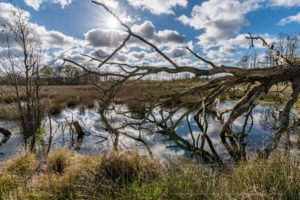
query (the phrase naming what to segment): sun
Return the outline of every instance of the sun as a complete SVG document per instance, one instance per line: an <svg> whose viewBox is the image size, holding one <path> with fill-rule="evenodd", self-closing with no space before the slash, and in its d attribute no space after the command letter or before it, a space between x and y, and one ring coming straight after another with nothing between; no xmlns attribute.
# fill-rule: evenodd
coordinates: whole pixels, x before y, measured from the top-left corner
<svg viewBox="0 0 300 200"><path fill-rule="evenodd" d="M120 25L119 21L113 17L109 17L107 20L106 24L108 28L113 29L118 29Z"/></svg>

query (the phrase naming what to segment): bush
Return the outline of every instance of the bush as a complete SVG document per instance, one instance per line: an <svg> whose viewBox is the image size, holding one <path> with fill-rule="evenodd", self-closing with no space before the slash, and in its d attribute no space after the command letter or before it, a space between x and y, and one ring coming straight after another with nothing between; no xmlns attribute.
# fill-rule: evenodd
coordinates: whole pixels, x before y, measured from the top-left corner
<svg viewBox="0 0 300 200"><path fill-rule="evenodd" d="M76 107L79 103L77 101L73 100L69 100L67 103L67 107L72 108Z"/></svg>
<svg viewBox="0 0 300 200"><path fill-rule="evenodd" d="M54 103L53 107L52 105L49 111L51 115L55 115L53 116L59 115L64 108L64 106L63 105L58 103Z"/></svg>

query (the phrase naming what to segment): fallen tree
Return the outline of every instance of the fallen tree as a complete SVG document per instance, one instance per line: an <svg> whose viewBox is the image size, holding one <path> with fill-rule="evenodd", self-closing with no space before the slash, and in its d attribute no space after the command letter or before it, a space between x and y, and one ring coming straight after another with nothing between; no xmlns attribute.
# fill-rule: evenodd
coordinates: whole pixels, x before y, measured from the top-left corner
<svg viewBox="0 0 300 200"><path fill-rule="evenodd" d="M197 58L211 67L206 69L190 66L180 66L153 43L138 35L105 5L96 1L91 2L101 6L114 17L118 20L121 25L126 29L127 37L123 40L122 44L109 55L102 60L96 57L89 55L82 55L92 62L98 62L97 69L91 69L73 60L65 59L65 62L71 63L82 69L88 74L93 74L103 77L112 77L114 81L109 87L104 87L100 85L96 85L105 95L101 102L100 112L106 128L115 138L114 146L116 147L121 134L128 135L124 129L126 127L130 127L139 131L139 137L133 139L143 141L142 132L159 132L167 138L175 143L175 146L191 152L192 156L197 156L209 163L223 162L216 150L208 134L208 115L213 116L219 120L222 125L219 135L222 143L234 161L246 160L245 149L246 141L244 141L247 135L245 128L249 122L253 108L258 104L261 97L269 92L271 87L279 84L288 82L292 87L292 92L287 102L284 102L284 107L279 117L279 127L275 134L273 141L263 149L259 151L261 156L268 157L277 147L282 136L289 127L291 110L298 97L300 90L300 62L294 62L282 55L280 51L276 50L272 44L268 44L262 37L252 36L250 33L248 37L253 47L254 41L260 41L274 56L276 60L284 60L283 65L276 65L266 68L257 68L247 69L236 66L232 66L218 65L213 62L206 59L187 47L188 51ZM122 90L122 85L128 81L137 81L147 76L161 73L174 74L182 73L185 72L192 74L196 77L209 77L210 81L198 85L184 91L175 91L171 94L153 96L149 91L145 91L145 96L138 99L128 99L127 102L131 101L148 102L144 119L137 121L128 120L117 128L109 124L104 113L114 110L114 98L118 91ZM158 55L167 61L170 66L152 66L148 65L142 66L131 65L130 63L120 63L111 61L114 56L122 49L123 49L131 38L134 38L156 51ZM230 89L237 86L247 87L247 93L237 101L232 109L224 111L218 110L215 105L216 99L227 93ZM178 126L184 119L187 122L192 141L187 140L175 131ZM246 116L242 132L236 132L232 129L232 125L240 116ZM190 126L190 117L194 119L201 133L195 133ZM112 65L118 69L117 72L107 72L103 67L108 65ZM184 107L186 109L179 118L174 119L174 114ZM180 99L198 94L198 99L179 101ZM157 125L155 131L151 130L143 125L151 123ZM159 108L159 117L153 115L153 110ZM118 112L119 115L129 117L128 112ZM170 104L172 105L165 109L163 105ZM229 117L225 118L224 113L227 113ZM205 142L209 148L205 148Z"/></svg>

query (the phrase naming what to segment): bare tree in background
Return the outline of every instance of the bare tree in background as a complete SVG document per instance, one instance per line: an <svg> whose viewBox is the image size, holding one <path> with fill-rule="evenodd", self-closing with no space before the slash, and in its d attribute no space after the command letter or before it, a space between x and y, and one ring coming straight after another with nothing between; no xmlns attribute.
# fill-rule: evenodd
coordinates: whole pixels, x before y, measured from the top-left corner
<svg viewBox="0 0 300 200"><path fill-rule="evenodd" d="M292 34L294 35L287 33L280 33L279 38L278 47L277 47L282 54L289 60L293 60L297 58L299 55L299 51L298 53L299 47L299 34Z"/></svg>
<svg viewBox="0 0 300 200"><path fill-rule="evenodd" d="M258 100L267 94L272 86L276 85L283 82L289 82L293 91L288 98L279 117L279 126L272 141L265 147L259 151L260 156L267 157L276 149L281 138L288 128L290 121L289 115L292 108L298 97L300 90L300 62L294 62L288 58L271 44L267 43L264 38L249 34L248 38L253 48L254 46L254 40L260 42L274 55L275 59L284 59L286 63L265 68L257 68L256 64L251 68L242 68L239 66L232 66L218 65L206 59L195 52L191 48L186 48L190 53L201 61L207 64L210 68L206 69L190 66L180 66L172 59L151 42L133 32L129 26L127 25L107 7L103 4L93 0L92 2L102 7L119 21L122 26L126 29L127 36L120 45L108 56L102 60L88 55L83 55L92 62L98 62L98 67L94 70L66 58L65 61L73 64L81 68L88 74L95 74L102 77L114 77L109 84L96 86L105 94L105 98L101 100L101 105L100 112L105 128L115 137L114 147L118 146L118 140L120 135L126 135L144 143L143 134L150 133L160 133L168 140L172 141L176 146L185 150L209 163L222 163L223 161L218 154L208 133L208 118L211 116L218 120L222 126L219 136L222 143L228 153L234 161L246 160L245 149L246 143L245 139L248 133L248 126L254 123L251 114L254 107L259 104ZM193 74L196 77L204 77L211 78L210 81L194 86L190 89L183 91L174 91L170 94L158 95L151 94L151 91L145 91L143 96L139 98L132 98L127 100L126 103L135 102L140 102L140 105L147 104L147 106L142 106L144 116L141 120L136 120L125 111L118 111L114 105L115 98L117 93L122 90L122 86L128 82L134 83L143 78L159 74L161 73L172 74L185 73ZM122 49L123 49L132 37L151 48L169 64L169 66L154 66L148 65L140 66L132 65L129 63L118 63L110 60ZM219 110L216 106L216 99L223 97L232 87L240 86L246 88L247 92L237 101L232 109L226 110ZM121 125L116 127L110 115L104 113L114 111L126 119L130 118L133 120L127 120ZM182 136L178 133L177 129L180 123L187 121L188 131L192 139L191 141ZM241 131L237 132L232 128L233 123L241 116L244 116L244 124ZM128 134L125 127L130 127L135 129L140 132L138 136L133 136ZM107 72L104 67L109 65L117 68L116 72ZM191 129L191 118L196 122L198 128L197 132ZM184 110L180 117L174 118L175 114L184 108ZM149 128L148 124L155 124L156 128L154 130ZM152 113L156 110L156 116ZM197 99L191 98L197 96Z"/></svg>
<svg viewBox="0 0 300 200"><path fill-rule="evenodd" d="M43 52L41 48L41 43L30 24L30 20L25 12L19 9L15 9L11 13L10 21L2 25L3 29L1 35L1 45L2 53L0 63L2 68L9 80L9 85L7 86L12 93L16 103L16 107L12 108L11 112L17 112L18 120L20 122L21 130L26 146L29 145L30 150L34 151L38 135L42 132L41 127L41 121L43 117L43 111L40 100L40 92L39 73L43 56Z"/></svg>

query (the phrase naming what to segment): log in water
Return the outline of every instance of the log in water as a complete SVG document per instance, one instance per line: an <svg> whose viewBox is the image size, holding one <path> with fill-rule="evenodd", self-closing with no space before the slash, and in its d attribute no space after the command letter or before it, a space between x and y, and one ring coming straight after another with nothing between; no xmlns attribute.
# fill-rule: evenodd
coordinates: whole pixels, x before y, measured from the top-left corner
<svg viewBox="0 0 300 200"><path fill-rule="evenodd" d="M4 135L4 138L0 141L0 145L4 144L9 140L11 136L11 132L8 130L0 127L0 133Z"/></svg>

